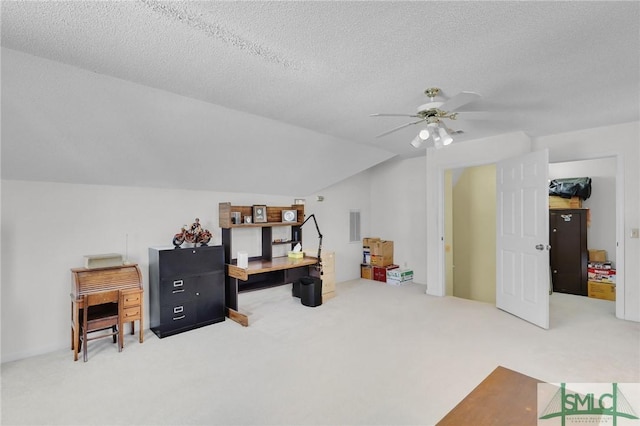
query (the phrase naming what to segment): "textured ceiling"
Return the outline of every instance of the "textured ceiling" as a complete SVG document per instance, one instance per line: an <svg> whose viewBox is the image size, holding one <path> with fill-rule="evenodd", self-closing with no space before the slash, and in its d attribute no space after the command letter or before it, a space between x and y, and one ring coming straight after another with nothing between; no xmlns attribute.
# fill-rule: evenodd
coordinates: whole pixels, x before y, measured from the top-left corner
<svg viewBox="0 0 640 426"><path fill-rule="evenodd" d="M380 138L374 136L408 121L401 117L368 117L372 112L414 113L417 106L429 101L423 93L427 87L438 86L448 98L463 90L479 92L482 98L463 109L493 112L490 121L465 121L463 115L449 127L465 131L455 138L459 142L520 130L533 137L638 120L640 99L640 2L484 2L392 2L302 1L164 2L145 0L137 1L2 2L2 46L72 66L305 129L365 149L361 154L373 164L395 155L406 157L425 154L408 145L418 131L415 125ZM320 159L332 162L328 153Z"/></svg>

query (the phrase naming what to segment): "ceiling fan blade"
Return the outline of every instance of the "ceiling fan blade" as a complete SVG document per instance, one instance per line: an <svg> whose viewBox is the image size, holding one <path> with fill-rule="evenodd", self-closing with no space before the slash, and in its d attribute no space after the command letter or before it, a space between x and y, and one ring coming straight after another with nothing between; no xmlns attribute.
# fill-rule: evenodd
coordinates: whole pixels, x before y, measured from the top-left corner
<svg viewBox="0 0 640 426"><path fill-rule="evenodd" d="M421 119L414 122L407 123L392 129L386 132L380 134L375 137L379 137L384 136L401 129L407 127L411 125L417 124L424 121L424 119Z"/></svg>
<svg viewBox="0 0 640 426"><path fill-rule="evenodd" d="M497 120L501 117L497 114L484 111L457 111L457 120Z"/></svg>
<svg viewBox="0 0 640 426"><path fill-rule="evenodd" d="M414 114L402 114L382 113L375 113L369 115L370 117L393 116L413 117L419 117L418 115Z"/></svg>
<svg viewBox="0 0 640 426"><path fill-rule="evenodd" d="M463 91L443 103L439 108L444 111L454 111L460 107L480 98L482 96L474 92L465 92Z"/></svg>

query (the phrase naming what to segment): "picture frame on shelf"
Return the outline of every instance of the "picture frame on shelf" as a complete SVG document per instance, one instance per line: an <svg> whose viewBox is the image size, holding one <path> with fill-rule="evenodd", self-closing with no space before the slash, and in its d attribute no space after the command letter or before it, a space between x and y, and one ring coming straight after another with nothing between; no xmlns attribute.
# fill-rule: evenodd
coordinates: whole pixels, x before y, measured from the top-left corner
<svg viewBox="0 0 640 426"><path fill-rule="evenodd" d="M266 223L267 221L267 209L266 205L253 205L253 219L254 223Z"/></svg>
<svg viewBox="0 0 640 426"><path fill-rule="evenodd" d="M297 222L297 210L282 210L282 222L285 223L292 223Z"/></svg>

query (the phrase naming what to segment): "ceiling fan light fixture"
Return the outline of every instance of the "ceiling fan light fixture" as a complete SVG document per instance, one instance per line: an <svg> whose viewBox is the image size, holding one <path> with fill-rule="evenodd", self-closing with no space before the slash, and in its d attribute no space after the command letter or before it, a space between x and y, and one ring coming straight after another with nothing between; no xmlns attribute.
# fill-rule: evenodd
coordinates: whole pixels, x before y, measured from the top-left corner
<svg viewBox="0 0 640 426"><path fill-rule="evenodd" d="M443 146L447 146L453 142L453 139L449 134L446 129L443 126L439 128L439 135L441 139L442 143Z"/></svg>
<svg viewBox="0 0 640 426"><path fill-rule="evenodd" d="M436 133L434 133L433 132L432 137L434 143L434 147L437 149L439 149L443 147L444 146L442 138Z"/></svg>
<svg viewBox="0 0 640 426"><path fill-rule="evenodd" d="M419 132L418 137L423 141L425 141L429 139L430 133L428 129L424 129Z"/></svg>
<svg viewBox="0 0 640 426"><path fill-rule="evenodd" d="M411 141L411 145L415 148L419 148L422 147L424 141L425 140L421 139L420 135L418 135Z"/></svg>

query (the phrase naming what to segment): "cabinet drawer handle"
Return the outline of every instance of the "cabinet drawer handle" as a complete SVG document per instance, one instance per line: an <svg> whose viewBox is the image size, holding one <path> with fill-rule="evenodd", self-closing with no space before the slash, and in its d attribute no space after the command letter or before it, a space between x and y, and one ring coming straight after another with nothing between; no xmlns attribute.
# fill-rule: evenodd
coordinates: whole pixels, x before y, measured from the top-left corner
<svg viewBox="0 0 640 426"><path fill-rule="evenodd" d="M177 281L173 281L173 287L179 287L183 286L183 280L175 280Z"/></svg>
<svg viewBox="0 0 640 426"><path fill-rule="evenodd" d="M176 308L175 306L173 310L174 314L182 313L184 310L183 306L177 306Z"/></svg>
<svg viewBox="0 0 640 426"><path fill-rule="evenodd" d="M184 289L175 289L177 290L173 290L172 293L173 294L181 293L185 291Z"/></svg>
<svg viewBox="0 0 640 426"><path fill-rule="evenodd" d="M174 322L176 320L180 320L185 318L186 316L187 315L182 315L178 317L175 317L173 318Z"/></svg>

